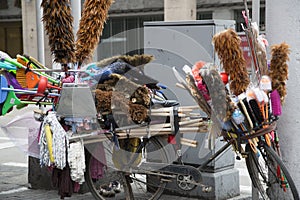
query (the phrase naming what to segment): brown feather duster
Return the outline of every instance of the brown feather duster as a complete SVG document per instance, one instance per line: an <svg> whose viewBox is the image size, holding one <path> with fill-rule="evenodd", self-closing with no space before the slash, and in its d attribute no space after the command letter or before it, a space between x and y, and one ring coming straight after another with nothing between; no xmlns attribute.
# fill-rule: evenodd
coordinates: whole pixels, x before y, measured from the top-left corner
<svg viewBox="0 0 300 200"><path fill-rule="evenodd" d="M138 55L139 54L131 56L129 55L119 55L107 58L104 59L97 62L96 61L96 66L99 67L104 67L110 64L119 60L121 60L135 67L144 65L148 63L149 63L154 60L154 59L153 55L144 54Z"/></svg>
<svg viewBox="0 0 300 200"><path fill-rule="evenodd" d="M289 45L285 43L280 43L282 44L272 45L271 48L271 59L269 76L271 77L272 83L272 88L273 90L277 89L281 98L281 103L283 104L287 93L286 90L286 81L288 78L288 66L287 62L289 61L290 47Z"/></svg>
<svg viewBox="0 0 300 200"><path fill-rule="evenodd" d="M46 34L49 36L49 43L50 49L55 58L55 62L63 64L72 63L75 61L74 45L73 22L73 18L71 14L70 1L68 0L42 0L41 6L43 9L43 17L42 19L45 25Z"/></svg>
<svg viewBox="0 0 300 200"><path fill-rule="evenodd" d="M115 110L120 110L127 115L128 119L127 120L128 124L131 120L136 123L141 123L149 120L148 111L150 104L150 95L148 89L145 87L137 84L131 81L125 77L121 75L117 74L112 74L109 79L102 84L98 84L97 88L95 91L96 107L98 112L103 113L107 112L111 113Z"/></svg>
<svg viewBox="0 0 300 200"><path fill-rule="evenodd" d="M95 49L99 42L104 27L104 23L106 22L108 15L108 11L113 1L114 0L86 0L84 3L82 15L79 26L79 29L77 33L76 48L76 58L79 63L83 63L86 59L90 59Z"/></svg>
<svg viewBox="0 0 300 200"><path fill-rule="evenodd" d="M250 82L246 66L246 64L240 45L241 40L237 34L233 29L228 29L215 35L212 40L215 49L226 73L228 73L231 81L230 85L230 89L234 95L238 95L246 90Z"/></svg>

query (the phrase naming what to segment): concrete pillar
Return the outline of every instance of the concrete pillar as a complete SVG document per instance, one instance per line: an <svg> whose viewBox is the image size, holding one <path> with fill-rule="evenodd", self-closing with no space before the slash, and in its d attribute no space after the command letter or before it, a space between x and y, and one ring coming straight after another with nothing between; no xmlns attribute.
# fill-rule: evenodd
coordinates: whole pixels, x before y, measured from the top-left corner
<svg viewBox="0 0 300 200"><path fill-rule="evenodd" d="M74 33L74 34L76 38L76 34L79 28L79 26L81 15L81 1L79 0L71 0L71 3L72 15L74 19L73 25Z"/></svg>
<svg viewBox="0 0 300 200"><path fill-rule="evenodd" d="M252 20L253 22L257 22L258 26L259 25L260 19L260 0L252 0Z"/></svg>
<svg viewBox="0 0 300 200"><path fill-rule="evenodd" d="M196 0L164 0L164 20L167 21L190 20L196 20Z"/></svg>
<svg viewBox="0 0 300 200"><path fill-rule="evenodd" d="M37 28L37 20L36 22L37 17L37 13L35 12L36 8L36 1L32 0L22 0L22 16L23 36L23 45L24 53L33 57L38 58L38 50L37 45L38 47Z"/></svg>
<svg viewBox="0 0 300 200"><path fill-rule="evenodd" d="M44 38L44 26L42 20L43 12L40 6L42 1L43 0L36 0L36 6L37 28L37 36L38 54L38 58L37 56L38 61L44 65L45 65L45 55Z"/></svg>
<svg viewBox="0 0 300 200"><path fill-rule="evenodd" d="M300 163L299 155L300 149L299 145L300 141L299 133L300 127L300 94L299 90L300 84L299 80L300 76L300 70L299 66L300 62L300 41L299 37L300 29L300 1L296 0L266 0L266 35L270 44L278 44L284 41L291 46L291 51L289 65L289 79L287 82L287 96L286 101L283 107L283 113L279 120L278 128L279 132L280 142L283 160L289 169L298 190L300 190L300 173L299 169Z"/></svg>

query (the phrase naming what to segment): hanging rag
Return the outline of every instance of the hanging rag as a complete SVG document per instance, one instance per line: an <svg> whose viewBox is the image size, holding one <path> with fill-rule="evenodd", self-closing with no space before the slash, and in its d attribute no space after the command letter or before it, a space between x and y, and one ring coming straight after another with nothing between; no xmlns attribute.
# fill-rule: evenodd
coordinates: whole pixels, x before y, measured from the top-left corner
<svg viewBox="0 0 300 200"><path fill-rule="evenodd" d="M84 145L82 140L78 140L80 141L74 142L69 144L68 151L68 163L70 168L71 174L71 178L72 180L81 184L86 180L84 180L85 166L85 160Z"/></svg>
<svg viewBox="0 0 300 200"><path fill-rule="evenodd" d="M68 135L59 122L56 116L56 112L50 111L43 121L39 143L40 147L40 162L41 166L50 166L53 164L56 168L61 169L65 167L67 162L66 149L69 145L69 140ZM49 154L49 150L46 137L45 128L48 124L49 125L52 133L52 151L54 159L54 162L51 162Z"/></svg>

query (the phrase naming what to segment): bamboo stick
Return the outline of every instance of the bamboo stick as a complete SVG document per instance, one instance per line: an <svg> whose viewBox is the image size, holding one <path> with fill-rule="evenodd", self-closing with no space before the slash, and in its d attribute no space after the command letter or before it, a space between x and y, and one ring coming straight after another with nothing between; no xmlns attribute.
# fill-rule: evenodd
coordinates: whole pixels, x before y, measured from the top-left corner
<svg viewBox="0 0 300 200"><path fill-rule="evenodd" d="M184 145L192 147L194 147L194 148L198 146L195 144L190 143L182 141L181 140L181 144Z"/></svg>
<svg viewBox="0 0 300 200"><path fill-rule="evenodd" d="M182 141L194 144L198 145L197 144L199 143L195 140L193 140L185 138L181 138L181 142Z"/></svg>
<svg viewBox="0 0 300 200"><path fill-rule="evenodd" d="M179 84L181 83L176 83L175 85L180 88L183 89L187 89L183 86L185 85Z"/></svg>
<svg viewBox="0 0 300 200"><path fill-rule="evenodd" d="M199 106L193 105L195 106L184 106L178 107L178 111L181 112L188 111L192 111L196 109L199 109ZM172 107L163 107L165 108L161 108L151 109L151 113L154 112L170 112L171 109L172 111Z"/></svg>

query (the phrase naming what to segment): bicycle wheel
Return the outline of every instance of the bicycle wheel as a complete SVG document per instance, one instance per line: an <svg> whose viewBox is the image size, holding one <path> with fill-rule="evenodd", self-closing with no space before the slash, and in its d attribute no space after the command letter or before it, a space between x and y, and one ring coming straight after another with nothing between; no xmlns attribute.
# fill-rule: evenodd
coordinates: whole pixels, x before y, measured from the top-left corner
<svg viewBox="0 0 300 200"><path fill-rule="evenodd" d="M167 178L154 173L150 175L149 171L145 171L138 169L133 171L130 175L131 185L133 197L136 200L144 200L146 199L151 200L155 200L160 198L163 193L167 183ZM162 145L159 141L160 140L153 137L147 141L142 154L142 158L140 166L147 163L147 162L162 163L167 165L168 161L168 156ZM152 167L152 171L160 170Z"/></svg>
<svg viewBox="0 0 300 200"><path fill-rule="evenodd" d="M114 167L111 160L112 154L111 145L111 141L86 145L86 164L85 181L90 191L95 199L100 200L114 199L115 200L128 199L132 199L132 194L130 186L129 179L126 174L126 173Z"/></svg>
<svg viewBox="0 0 300 200"><path fill-rule="evenodd" d="M94 144L86 145L87 152L86 159L86 171L85 176L86 182L93 196L97 199L128 199L132 200L147 199L153 200L158 199L162 194L166 185L166 178L163 179L159 174L152 173L147 170L140 170L139 165L147 165L147 162L164 163L167 165L168 161L167 153L166 153L158 139L153 137L145 141L143 151L139 153L131 167L126 166L126 161L136 153L128 152L128 148L122 149L122 148L118 151L114 150L114 146L111 141ZM151 168L151 172L159 169ZM120 142L120 147L124 144L123 142Z"/></svg>
<svg viewBox="0 0 300 200"><path fill-rule="evenodd" d="M272 199L276 199L299 200L299 195L294 183L287 169L282 161L275 151L266 144L261 142L258 148L258 152L255 154L251 149L249 144L246 145L246 151L248 154L246 161L247 168L254 187L257 188L262 198L266 200Z"/></svg>

